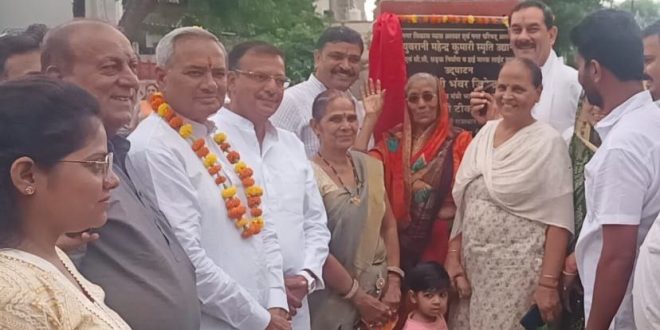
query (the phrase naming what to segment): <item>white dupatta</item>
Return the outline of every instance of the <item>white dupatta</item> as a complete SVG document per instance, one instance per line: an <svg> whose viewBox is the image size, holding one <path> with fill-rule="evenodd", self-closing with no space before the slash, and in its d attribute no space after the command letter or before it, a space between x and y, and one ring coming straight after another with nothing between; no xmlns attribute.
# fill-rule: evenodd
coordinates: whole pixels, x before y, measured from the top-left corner
<svg viewBox="0 0 660 330"><path fill-rule="evenodd" d="M464 212L467 207L464 198L467 186L478 177L483 176L490 196L495 203L508 212L527 219L562 228L574 233L573 188L571 164L567 147L560 135L550 126L538 121L523 128L497 148L493 148L494 133L502 119L488 122L480 131L467 149L458 171L452 193L457 209L451 235L452 239L461 233Z"/></svg>

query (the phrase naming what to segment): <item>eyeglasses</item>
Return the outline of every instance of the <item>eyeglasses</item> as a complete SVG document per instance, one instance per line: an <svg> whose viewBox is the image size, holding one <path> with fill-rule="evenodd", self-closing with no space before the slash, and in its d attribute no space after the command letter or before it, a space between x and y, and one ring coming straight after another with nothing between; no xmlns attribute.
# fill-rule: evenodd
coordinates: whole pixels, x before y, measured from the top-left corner
<svg viewBox="0 0 660 330"><path fill-rule="evenodd" d="M271 79L275 81L276 85L281 88L287 88L290 84L290 80L288 77L279 75L271 75L261 72L257 72L238 70L232 70L235 72L245 75L249 78L258 83L264 84L270 81Z"/></svg>
<svg viewBox="0 0 660 330"><path fill-rule="evenodd" d="M420 98L425 102L430 102L435 98L436 94L428 92L425 92L420 95L418 94L412 94L407 96L407 101L414 104L419 102Z"/></svg>
<svg viewBox="0 0 660 330"><path fill-rule="evenodd" d="M109 178L113 172L112 170L113 158L113 153L109 152L105 157L104 161L84 160L61 160L58 162L69 163L77 163L82 164L89 169L93 174L101 176L105 179Z"/></svg>

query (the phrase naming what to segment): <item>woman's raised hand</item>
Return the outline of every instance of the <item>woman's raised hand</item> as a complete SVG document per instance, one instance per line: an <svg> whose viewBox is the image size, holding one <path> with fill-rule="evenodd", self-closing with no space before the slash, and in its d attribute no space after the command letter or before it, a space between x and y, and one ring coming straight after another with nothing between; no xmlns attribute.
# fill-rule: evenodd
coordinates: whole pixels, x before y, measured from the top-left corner
<svg viewBox="0 0 660 330"><path fill-rule="evenodd" d="M373 117L377 119L382 112L384 103L385 92L387 91L381 88L381 83L378 78L374 84L373 79L369 78L367 82L366 80L362 89L361 88L362 100L365 109L365 113L367 117Z"/></svg>

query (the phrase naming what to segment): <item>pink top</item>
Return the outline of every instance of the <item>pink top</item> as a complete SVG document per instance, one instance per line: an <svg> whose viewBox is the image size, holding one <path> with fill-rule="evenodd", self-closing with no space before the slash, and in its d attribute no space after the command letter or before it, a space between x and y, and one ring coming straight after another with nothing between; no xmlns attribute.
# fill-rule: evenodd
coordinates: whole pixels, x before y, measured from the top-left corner
<svg viewBox="0 0 660 330"><path fill-rule="evenodd" d="M447 325L443 317L438 317L435 322L429 323L417 320L412 319L413 312L409 316L402 330L448 330Z"/></svg>

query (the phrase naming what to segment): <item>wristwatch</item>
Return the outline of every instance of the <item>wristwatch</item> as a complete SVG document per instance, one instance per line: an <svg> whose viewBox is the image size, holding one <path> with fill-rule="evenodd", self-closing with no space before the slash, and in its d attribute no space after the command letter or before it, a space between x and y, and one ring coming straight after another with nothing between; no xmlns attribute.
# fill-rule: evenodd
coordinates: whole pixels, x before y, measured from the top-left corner
<svg viewBox="0 0 660 330"><path fill-rule="evenodd" d="M310 271L306 270L302 270L297 274L304 277L307 282L308 288L308 294L312 292L316 287L316 280L314 276L312 275Z"/></svg>

